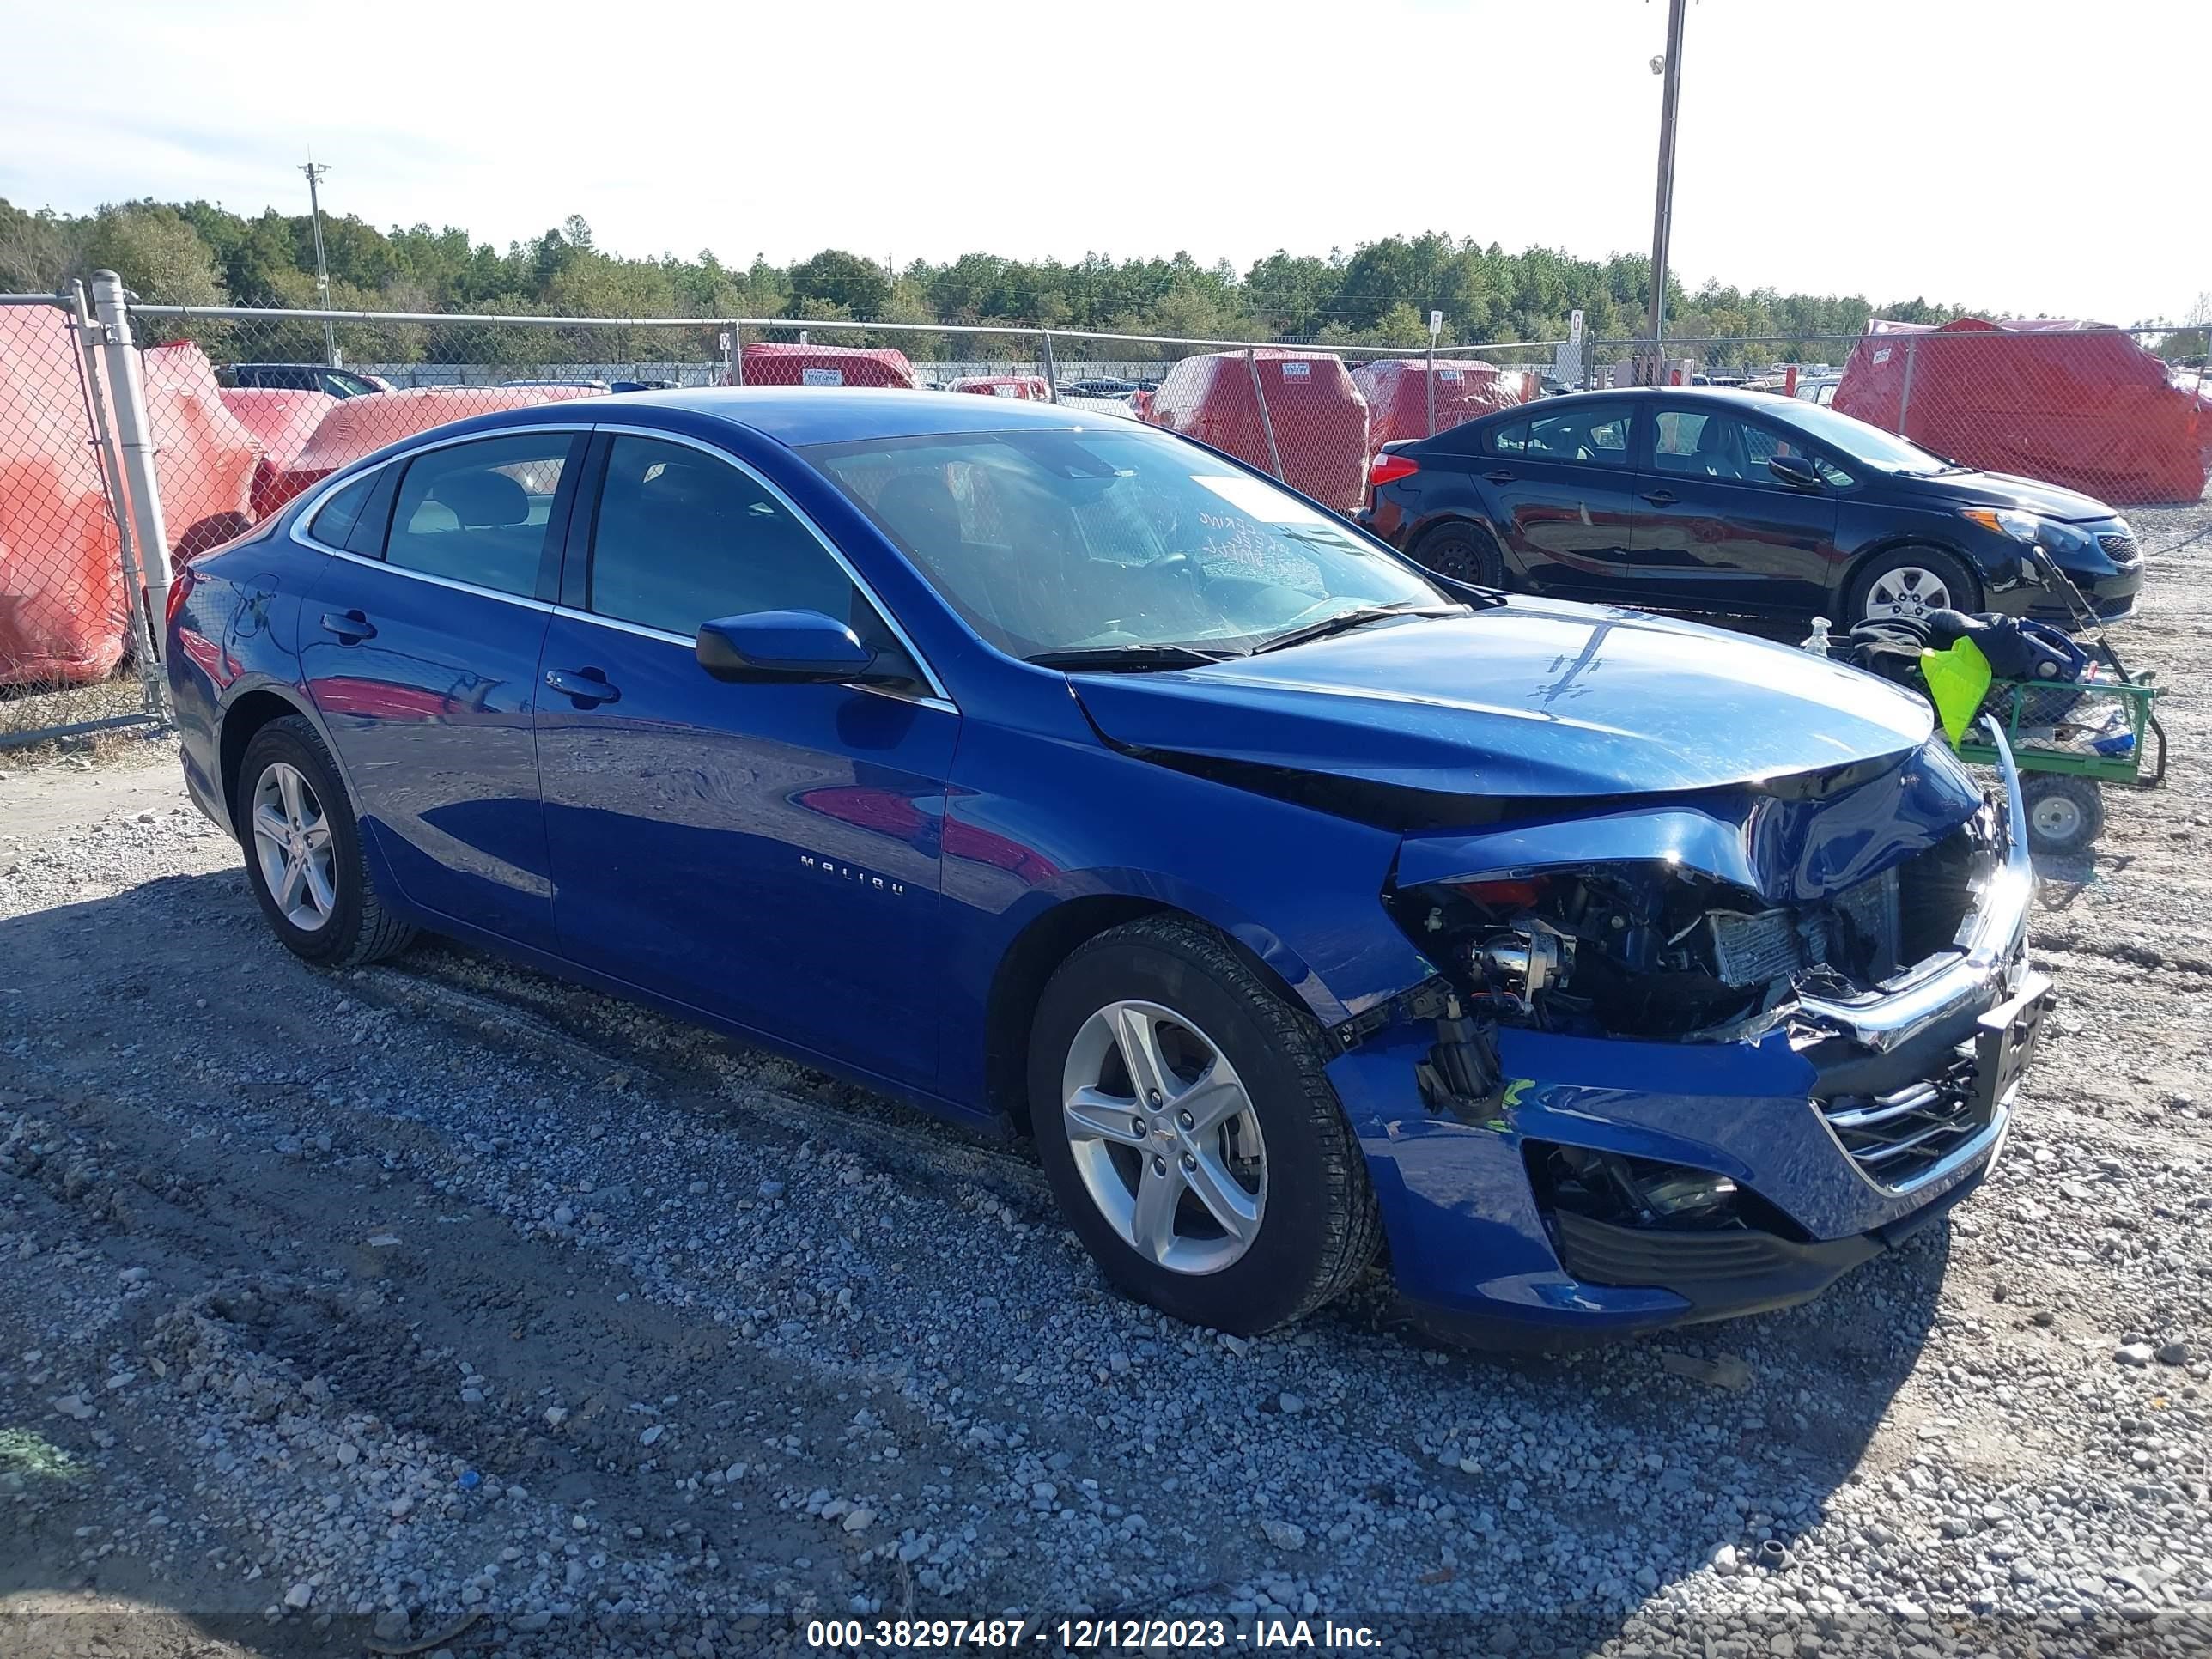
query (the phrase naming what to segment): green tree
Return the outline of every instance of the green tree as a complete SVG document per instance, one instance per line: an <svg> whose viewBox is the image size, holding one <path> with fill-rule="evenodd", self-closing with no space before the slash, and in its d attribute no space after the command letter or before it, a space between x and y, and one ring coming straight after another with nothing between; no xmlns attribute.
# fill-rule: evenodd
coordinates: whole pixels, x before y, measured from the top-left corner
<svg viewBox="0 0 2212 1659"><path fill-rule="evenodd" d="M794 300L834 307L848 317L879 318L891 299L891 279L881 266L858 255L835 249L824 251L792 269L787 280Z"/></svg>
<svg viewBox="0 0 2212 1659"><path fill-rule="evenodd" d="M208 243L176 208L150 202L101 209L87 227L77 259L81 270L114 269L131 291L149 302L191 305L223 305L228 299Z"/></svg>

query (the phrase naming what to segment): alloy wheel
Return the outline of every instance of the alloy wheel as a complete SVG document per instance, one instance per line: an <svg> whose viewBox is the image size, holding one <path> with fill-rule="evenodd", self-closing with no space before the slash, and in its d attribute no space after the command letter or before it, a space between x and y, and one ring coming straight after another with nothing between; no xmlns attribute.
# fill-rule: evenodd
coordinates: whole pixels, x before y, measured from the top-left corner
<svg viewBox="0 0 2212 1659"><path fill-rule="evenodd" d="M1174 1272L1197 1275L1221 1271L1241 1258L1259 1236L1267 1194L1267 1161L1258 1118L1244 1085L1220 1047L1186 1017L1158 1003L1124 1000L1098 1009L1079 1028L1063 1067L1063 1128L1086 1193L1121 1239L1146 1260Z"/></svg>
<svg viewBox="0 0 2212 1659"><path fill-rule="evenodd" d="M1875 579L1867 596L1865 619L1924 618L1930 611L1951 607L1952 599L1944 580L1932 569L1910 564L1885 573Z"/></svg>
<svg viewBox="0 0 2212 1659"><path fill-rule="evenodd" d="M304 774L286 762L273 762L262 771L254 788L250 821L255 853L264 882L278 909L290 924L304 932L315 933L329 924L337 904L330 826L314 788Z"/></svg>

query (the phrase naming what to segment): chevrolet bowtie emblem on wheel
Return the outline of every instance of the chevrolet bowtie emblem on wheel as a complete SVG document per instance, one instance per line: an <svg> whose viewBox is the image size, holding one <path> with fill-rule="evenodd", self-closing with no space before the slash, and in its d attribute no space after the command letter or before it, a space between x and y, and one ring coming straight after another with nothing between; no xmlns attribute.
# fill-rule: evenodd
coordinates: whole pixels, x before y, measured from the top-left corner
<svg viewBox="0 0 2212 1659"><path fill-rule="evenodd" d="M904 883L837 860L803 853L798 855L801 866L835 878L851 882L893 896L904 896Z"/></svg>

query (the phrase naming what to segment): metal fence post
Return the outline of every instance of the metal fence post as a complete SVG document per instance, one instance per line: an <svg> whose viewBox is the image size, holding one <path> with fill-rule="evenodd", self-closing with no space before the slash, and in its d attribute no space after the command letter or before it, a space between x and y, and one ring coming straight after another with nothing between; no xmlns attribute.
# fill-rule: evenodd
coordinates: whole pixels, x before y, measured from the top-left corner
<svg viewBox="0 0 2212 1659"><path fill-rule="evenodd" d="M1041 364L1048 386L1048 401L1056 404L1059 401L1056 368L1051 332L1048 330L1040 330Z"/></svg>
<svg viewBox="0 0 2212 1659"><path fill-rule="evenodd" d="M1251 384L1258 407L1273 475L1281 482L1284 478L1283 470L1272 420L1257 366L1255 350L1248 348L1245 353Z"/></svg>
<svg viewBox="0 0 2212 1659"><path fill-rule="evenodd" d="M1902 380L1897 429L1898 435L1909 438L1908 421L1917 357L1917 337L1909 337L1904 342L1905 361Z"/></svg>
<svg viewBox="0 0 2212 1659"><path fill-rule="evenodd" d="M158 719L167 719L167 695L160 661L160 644L146 600L141 566L132 531L115 433L102 380L100 349L105 332L93 319L82 282L73 282L64 292L80 358L80 369L94 448L118 534L120 562L129 610L134 651L143 685L144 712Z"/></svg>
<svg viewBox="0 0 2212 1659"><path fill-rule="evenodd" d="M1427 352L1426 372L1426 399L1427 435L1433 437L1437 433L1436 349L1433 340Z"/></svg>
<svg viewBox="0 0 2212 1659"><path fill-rule="evenodd" d="M726 385L741 387L744 383L742 349L742 330L738 320L732 319L724 335L726 363L727 376Z"/></svg>
<svg viewBox="0 0 2212 1659"><path fill-rule="evenodd" d="M155 469L155 448L147 415L141 366L133 344L124 287L117 272L102 269L92 274L92 296L101 331L100 352L118 451L118 459L143 564L149 617L165 614L171 577L168 544Z"/></svg>

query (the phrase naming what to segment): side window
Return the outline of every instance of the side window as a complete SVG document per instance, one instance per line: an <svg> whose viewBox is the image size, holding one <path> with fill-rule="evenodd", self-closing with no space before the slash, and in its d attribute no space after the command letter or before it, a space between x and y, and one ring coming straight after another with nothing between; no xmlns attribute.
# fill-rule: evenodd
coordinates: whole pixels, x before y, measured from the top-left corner
<svg viewBox="0 0 2212 1659"><path fill-rule="evenodd" d="M1555 411L1533 417L1527 424L1526 457L1533 460L1625 466L1629 464L1632 409L1626 404L1582 404L1572 398L1563 400Z"/></svg>
<svg viewBox="0 0 2212 1659"><path fill-rule="evenodd" d="M1771 443L1755 461L1746 448L1749 428L1735 419L1708 409L1669 408L1662 410L1656 418L1653 439L1653 470L1679 476L1735 483L1766 480L1765 458L1773 453Z"/></svg>
<svg viewBox="0 0 2212 1659"><path fill-rule="evenodd" d="M518 595L536 594L547 546L549 520L574 441L570 434L556 432L495 437L429 451L410 463L400 484L386 550L386 562L394 566Z"/></svg>
<svg viewBox="0 0 2212 1659"><path fill-rule="evenodd" d="M1850 473L1810 447L1764 427L1744 423L1742 428L1745 449L1751 470L1749 476L1757 482L1769 481L1768 462L1777 455L1802 457L1810 462L1829 488L1848 488L1855 480Z"/></svg>
<svg viewBox="0 0 2212 1659"><path fill-rule="evenodd" d="M1527 453L1530 422L1518 422L1494 429L1490 435L1490 447L1495 453L1519 456Z"/></svg>
<svg viewBox="0 0 2212 1659"><path fill-rule="evenodd" d="M741 470L695 448L661 441L617 435L610 447L605 483L594 530L587 605L596 614L689 636L708 620L765 611L811 609L850 623L873 644L873 620L842 568L823 545L769 490Z"/></svg>
<svg viewBox="0 0 2212 1659"><path fill-rule="evenodd" d="M319 507L307 527L309 537L331 549L345 549L379 477L373 471L337 491Z"/></svg>

